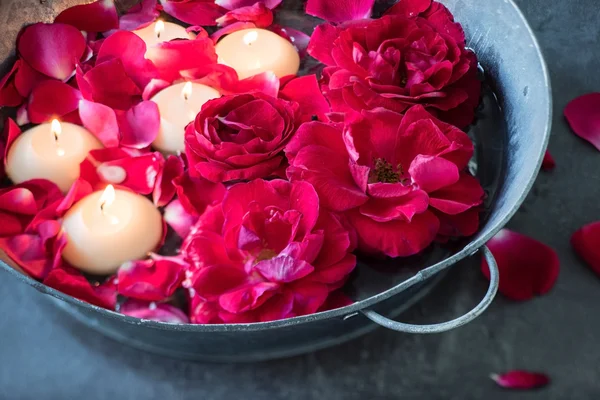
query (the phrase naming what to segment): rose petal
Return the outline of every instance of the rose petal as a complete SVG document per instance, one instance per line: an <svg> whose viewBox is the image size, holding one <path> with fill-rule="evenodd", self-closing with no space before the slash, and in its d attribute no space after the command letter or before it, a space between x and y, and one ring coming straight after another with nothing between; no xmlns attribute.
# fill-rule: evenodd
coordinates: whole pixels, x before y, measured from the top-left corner
<svg viewBox="0 0 600 400"><path fill-rule="evenodd" d="M123 264L120 268L117 275L118 279L118 293L124 296L149 301L161 301L167 299L173 295L184 279L184 271L187 267L187 263L180 257L164 257L153 255L152 259L140 261L134 261Z"/></svg>
<svg viewBox="0 0 600 400"><path fill-rule="evenodd" d="M598 246L600 235L600 222L595 222L584 226L572 235L571 239L571 243L576 252L590 267L594 272L600 276L600 246Z"/></svg>
<svg viewBox="0 0 600 400"><path fill-rule="evenodd" d="M83 76L78 71L77 81L80 88L85 99L94 101L105 105L117 110L127 110L139 103L141 99L142 91L127 73L120 59L114 59L98 64Z"/></svg>
<svg viewBox="0 0 600 400"><path fill-rule="evenodd" d="M29 275L36 279L44 279L55 265L56 258L53 256L55 249L59 255L66 242L62 241L56 237L60 231L60 224L55 221L50 221L45 225L52 224L54 227L54 236L47 237L43 237L39 234L24 234L0 239L0 247L8 256L12 260Z"/></svg>
<svg viewBox="0 0 600 400"><path fill-rule="evenodd" d="M64 24L49 24L37 23L24 29L18 40L17 46L19 54L28 64L36 70L46 75L57 79L63 81L71 77L75 71L75 67L83 55L86 49L86 42L83 36L78 29L72 26Z"/></svg>
<svg viewBox="0 0 600 400"><path fill-rule="evenodd" d="M283 37L291 42L298 51L301 57L305 57L307 53L307 49L310 41L310 36L301 31L288 27L283 27L279 25L274 24L269 27L269 30Z"/></svg>
<svg viewBox="0 0 600 400"><path fill-rule="evenodd" d="M188 213L182 205L180 201L176 199L171 202L164 210L164 221L178 234L180 238L185 238L189 234L191 227L198 221L198 217Z"/></svg>
<svg viewBox="0 0 600 400"><path fill-rule="evenodd" d="M105 39L100 48L97 57L97 63L101 63L115 59L121 60L126 73L136 84L140 88L144 88L150 83L152 79L157 77L158 71L152 62L145 58L147 48L145 43L139 36L134 33L126 31L119 31Z"/></svg>
<svg viewBox="0 0 600 400"><path fill-rule="evenodd" d="M491 374L490 378L494 380L499 386L509 389L526 390L535 389L547 386L550 382L550 378L545 374L541 373L517 370L513 370L503 374Z"/></svg>
<svg viewBox="0 0 600 400"><path fill-rule="evenodd" d="M22 133L19 127L11 118L7 118L4 127L2 137L4 144L3 160L7 159L8 152L10 148L19 135Z"/></svg>
<svg viewBox="0 0 600 400"><path fill-rule="evenodd" d="M117 119L121 134L121 145L138 149L142 149L149 146L156 138L160 129L160 113L157 104L151 101L143 101L125 112L119 111L116 112Z"/></svg>
<svg viewBox="0 0 600 400"><path fill-rule="evenodd" d="M326 116L331 110L329 104L321 92L317 79L315 75L308 75L293 79L286 83L279 93L279 97L291 101L297 102L300 106L300 112L304 121L308 121L316 117L323 122L327 120Z"/></svg>
<svg viewBox="0 0 600 400"><path fill-rule="evenodd" d="M375 0L308 0L306 6L306 13L310 15L318 17L330 22L338 23L355 20L364 19L370 17Z"/></svg>
<svg viewBox="0 0 600 400"><path fill-rule="evenodd" d="M151 320L165 323L176 324L186 324L190 322L188 318L183 311L173 305L162 303L150 303L134 300L128 300L120 306L119 311L123 314L128 316L145 320Z"/></svg>
<svg viewBox="0 0 600 400"><path fill-rule="evenodd" d="M36 86L42 82L50 78L42 74L34 69L25 62L23 61L20 66L15 76L14 80L14 84L21 96L28 97Z"/></svg>
<svg viewBox="0 0 600 400"><path fill-rule="evenodd" d="M187 173L172 181L176 188L179 200L184 209L190 214L197 216L201 215L208 206L221 202L226 192L225 186L220 183L214 183L202 178L196 178L190 177Z"/></svg>
<svg viewBox="0 0 600 400"><path fill-rule="evenodd" d="M429 193L454 184L459 181L459 171L455 164L449 161L439 157L418 155L411 164L409 169L409 173L415 183L423 190Z"/></svg>
<svg viewBox="0 0 600 400"><path fill-rule="evenodd" d="M82 121L84 127L97 137L105 147L115 147L119 145L120 133L116 115L113 109L102 104L86 100L81 100L79 104L79 115Z"/></svg>
<svg viewBox="0 0 600 400"><path fill-rule="evenodd" d="M575 134L588 141L600 151L600 93L592 93L577 98L571 101L564 110L564 114Z"/></svg>
<svg viewBox="0 0 600 400"><path fill-rule="evenodd" d="M163 158L160 153L148 153L137 156L132 156L121 149L115 148L107 148L91 151L89 156L81 165L81 178L90 183L95 189L99 190L103 188L108 184L118 185L129 189L137 193L145 195L152 193L154 189Z"/></svg>
<svg viewBox="0 0 600 400"><path fill-rule="evenodd" d="M259 0L215 0L215 4L228 10L234 10L239 8L251 6ZM273 9L277 7L283 0L261 0L269 9Z"/></svg>
<svg viewBox="0 0 600 400"><path fill-rule="evenodd" d="M119 18L119 29L130 31L137 30L149 25L159 17L160 13L157 8L157 0L142 0L135 5L124 15Z"/></svg>
<svg viewBox="0 0 600 400"><path fill-rule="evenodd" d="M232 313L241 313L258 308L274 295L279 286L277 283L264 282L253 285L248 285L242 288L225 294L219 297L219 305L225 310Z"/></svg>
<svg viewBox="0 0 600 400"><path fill-rule="evenodd" d="M277 97L278 91L279 93L280 82L279 78L271 71L267 71L242 80L237 82L235 92L238 93L243 93L260 92L273 97Z"/></svg>
<svg viewBox="0 0 600 400"><path fill-rule="evenodd" d="M93 192L92 186L85 180L81 178L75 181L73 185L62 201L58 207L56 211L59 214L63 214L67 212L72 206L84 197L88 195Z"/></svg>
<svg viewBox="0 0 600 400"><path fill-rule="evenodd" d="M14 107L18 106L22 103L24 99L17 89L15 82L17 74L21 66L21 65L25 63L21 60L17 60L10 71L0 80L0 107Z"/></svg>
<svg viewBox="0 0 600 400"><path fill-rule="evenodd" d="M545 171L550 171L556 168L556 163L549 151L546 151L543 160L542 164L541 169Z"/></svg>
<svg viewBox="0 0 600 400"><path fill-rule="evenodd" d="M152 79L145 88L142 95L142 99L146 101L150 100L158 93L167 87L172 86L170 82L159 79Z"/></svg>
<svg viewBox="0 0 600 400"><path fill-rule="evenodd" d="M252 29L257 27L254 22L233 22L228 25L218 30L211 35L210 36L211 40L216 44L222 37L238 31L248 29Z"/></svg>
<svg viewBox="0 0 600 400"><path fill-rule="evenodd" d="M172 200L176 193L176 189L173 183L174 179L184 174L184 164L181 157L173 156L169 156L160 171L156 179L156 184L153 193L153 201L157 207L164 207Z"/></svg>
<svg viewBox="0 0 600 400"><path fill-rule="evenodd" d="M114 310L116 305L117 293L113 285L109 284L104 284L97 286L92 286L84 276L77 270L67 265L62 265L61 267L53 269L44 280L44 284L78 299L100 307L106 308L110 310Z"/></svg>
<svg viewBox="0 0 600 400"><path fill-rule="evenodd" d="M259 1L252 5L235 9L226 13L226 14L216 20L217 24L220 26L227 26L237 22L250 22L254 23L256 27L263 28L270 26L273 22L273 13L264 3Z"/></svg>
<svg viewBox="0 0 600 400"><path fill-rule="evenodd" d="M119 20L116 8L113 0L98 0L92 3L74 6L67 9L60 13L56 18L54 22L72 25L81 31L92 32L102 32L119 28Z"/></svg>
<svg viewBox="0 0 600 400"><path fill-rule="evenodd" d="M212 39L197 39L195 40L176 40L167 42L163 42L148 50L146 57L154 63L158 70L160 79L171 82L181 77L180 72L186 70L203 67L207 64L217 64L217 57Z"/></svg>
<svg viewBox="0 0 600 400"><path fill-rule="evenodd" d="M160 0L161 3L166 13L183 22L193 25L204 25L211 26L216 24L216 19L222 16L223 13L218 5L215 4L213 0Z"/></svg>
<svg viewBox="0 0 600 400"><path fill-rule="evenodd" d="M28 115L32 123L43 123L55 118L65 119L63 117L76 110L82 97L81 92L71 86L61 82L53 80L46 80L38 85L32 92L29 100Z"/></svg>
<svg viewBox="0 0 600 400"><path fill-rule="evenodd" d="M498 264L500 279L499 291L508 298L518 301L523 301L531 299L536 295L542 295L548 293L554 285L558 277L560 269L560 262L557 254L553 249L538 241L522 234L505 229L503 229L493 238L487 244ZM487 263L483 258L481 268L484 275L489 279L489 271Z"/></svg>
<svg viewBox="0 0 600 400"><path fill-rule="evenodd" d="M331 293L330 293L326 301L319 310L319 312L327 311L345 307L354 304L353 300L340 290L337 290Z"/></svg>
<svg viewBox="0 0 600 400"><path fill-rule="evenodd" d="M267 279L274 282L287 283L295 281L305 277L314 271L314 268L309 263L288 256L282 255L271 259L262 261L256 264L254 267L257 271Z"/></svg>

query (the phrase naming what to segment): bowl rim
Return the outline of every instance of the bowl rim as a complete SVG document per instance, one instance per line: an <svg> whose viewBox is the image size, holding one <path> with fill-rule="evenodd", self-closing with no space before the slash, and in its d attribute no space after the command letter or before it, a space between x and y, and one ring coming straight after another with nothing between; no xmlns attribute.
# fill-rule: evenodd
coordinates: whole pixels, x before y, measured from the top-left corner
<svg viewBox="0 0 600 400"><path fill-rule="evenodd" d="M19 280L31 286L40 292L72 305L99 313L99 316L142 327L165 331L194 332L219 332L272 330L306 324L320 320L335 318L347 319L356 315L361 311L371 307L398 294L415 283L415 280L422 280L423 276L416 275L387 290L347 306L336 309L303 316L268 322L225 324L175 324L136 318L90 304L47 286L16 270L0 259L0 267ZM501 0L512 6L530 37L533 43L533 48L540 63L542 74L546 89L545 97L547 118L543 130L543 151L537 154L536 169L527 183L522 188L513 208L497 221L495 225L488 229L487 233L478 237L464 246L461 250L439 262L420 271L428 278L466 258L474 254L508 223L515 214L528 195L538 175L550 137L553 115L553 104L551 83L547 64L537 38L530 25L519 7L514 0Z"/></svg>

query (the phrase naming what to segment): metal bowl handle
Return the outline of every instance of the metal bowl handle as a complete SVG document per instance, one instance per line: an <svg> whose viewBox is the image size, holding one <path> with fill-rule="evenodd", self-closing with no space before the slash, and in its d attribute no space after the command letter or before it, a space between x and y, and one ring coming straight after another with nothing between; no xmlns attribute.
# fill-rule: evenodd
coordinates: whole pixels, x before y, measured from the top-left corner
<svg viewBox="0 0 600 400"><path fill-rule="evenodd" d="M469 323L483 313L489 306L492 302L497 292L499 284L499 274L498 267L493 255L486 245L481 248L481 249L489 267L490 273L490 282L488 290L482 301L473 309L464 315L451 321L436 324L426 325L416 325L403 323L391 320L371 310L362 310L361 312L372 321L386 328L400 332L419 334L423 334L440 333L454 329Z"/></svg>

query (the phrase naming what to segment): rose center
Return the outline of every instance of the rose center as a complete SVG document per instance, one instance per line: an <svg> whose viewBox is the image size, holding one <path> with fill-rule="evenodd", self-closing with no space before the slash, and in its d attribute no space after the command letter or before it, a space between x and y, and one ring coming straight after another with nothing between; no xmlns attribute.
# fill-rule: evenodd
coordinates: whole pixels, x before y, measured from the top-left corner
<svg viewBox="0 0 600 400"><path fill-rule="evenodd" d="M265 260L269 260L277 256L276 252L270 249L262 249L257 256L254 261L254 265L260 262Z"/></svg>
<svg viewBox="0 0 600 400"><path fill-rule="evenodd" d="M371 169L369 178L369 182L372 183L380 182L383 183L401 183L403 174L402 166L399 163L395 168L393 165L382 158L376 158L374 168Z"/></svg>

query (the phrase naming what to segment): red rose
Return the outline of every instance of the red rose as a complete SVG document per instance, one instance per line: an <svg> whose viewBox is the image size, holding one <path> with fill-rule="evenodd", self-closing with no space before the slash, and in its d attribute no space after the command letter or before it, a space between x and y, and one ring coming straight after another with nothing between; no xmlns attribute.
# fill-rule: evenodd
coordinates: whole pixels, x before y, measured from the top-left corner
<svg viewBox="0 0 600 400"><path fill-rule="evenodd" d="M307 123L301 127L286 149L290 165L287 172L291 181L306 180L314 185L324 206L335 211L346 213L358 234L360 250L381 253L392 257L416 255L429 245L438 236L466 236L475 233L478 223L478 206L482 203L483 191L478 181L466 172L467 165L473 154L473 144L465 133L432 117L422 106L414 106L403 115L381 108L351 116L344 129L318 122Z"/></svg>
<svg viewBox="0 0 600 400"><path fill-rule="evenodd" d="M326 24L318 27L311 38L308 51L311 55L326 65L323 73L322 88L334 111L343 112L381 107L401 113L413 105L420 104L445 121L461 127L469 125L474 120L474 111L479 102L480 84L477 75L477 60L473 53L465 49L464 35L459 25L454 23L451 14L440 12L437 5L436 10L428 11L420 16L387 15L379 19L348 22L337 26ZM407 15L418 15L415 11Z"/></svg>
<svg viewBox="0 0 600 400"><path fill-rule="evenodd" d="M184 285L191 289L190 314L193 323L252 322L267 321L314 313L324 305L330 293L342 285L356 265L355 256L351 254L355 241L340 219L331 212L319 208L319 199L313 187L308 182L297 182L256 180L249 183L238 184L230 188L221 206L210 208L200 219L185 242L182 252L191 267L187 274L188 278Z"/></svg>
<svg viewBox="0 0 600 400"><path fill-rule="evenodd" d="M201 176L213 182L220 182L236 180L249 180L274 175L283 166L285 158L282 150L296 131L301 122L301 116L298 103L283 100L259 93L225 96L206 103L194 123L189 125L186 134L186 153L192 169Z"/></svg>

